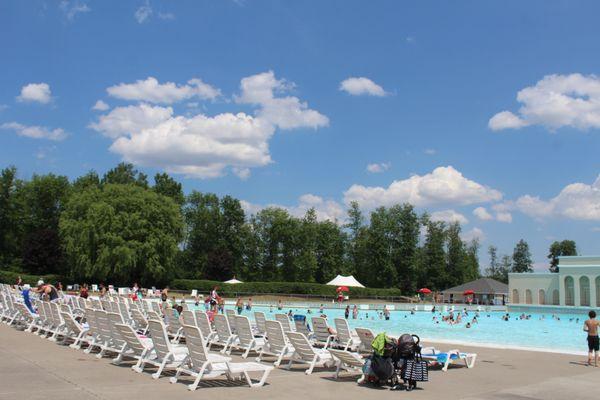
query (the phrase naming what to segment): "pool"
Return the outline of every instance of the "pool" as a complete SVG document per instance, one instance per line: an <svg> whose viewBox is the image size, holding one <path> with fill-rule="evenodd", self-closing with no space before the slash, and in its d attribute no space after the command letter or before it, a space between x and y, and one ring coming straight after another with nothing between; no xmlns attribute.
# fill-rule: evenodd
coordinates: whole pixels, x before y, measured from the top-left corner
<svg viewBox="0 0 600 400"><path fill-rule="evenodd" d="M352 319L351 315L348 320L350 327L369 327L374 333L385 332L389 335L396 336L405 333L417 334L422 340L453 344L478 345L486 347L510 348L579 354L583 354L587 352L586 334L583 330L583 322L587 317L586 313L574 314L556 314L556 318L552 318L551 312L543 313L528 313L531 319L519 319L520 313L509 313L510 317L509 321L502 320L503 312L479 312L478 323L472 324L471 328L465 327L467 321L471 321L477 312L469 311L468 316L464 316L461 324L451 325L441 320L441 313L423 312L390 311L390 321L383 320L375 310L359 310L358 319ZM274 313L287 313L291 308L285 308L281 311L261 306L256 306L250 311L243 310L243 314L253 319L253 311L264 311L268 319L274 319ZM344 309L325 309L324 312L328 317L330 325L333 326L333 318L344 317ZM307 308L292 308L293 314L306 315L310 324L310 317L319 315L318 309L313 309L311 314L307 314ZM435 314L439 323L432 320Z"/></svg>

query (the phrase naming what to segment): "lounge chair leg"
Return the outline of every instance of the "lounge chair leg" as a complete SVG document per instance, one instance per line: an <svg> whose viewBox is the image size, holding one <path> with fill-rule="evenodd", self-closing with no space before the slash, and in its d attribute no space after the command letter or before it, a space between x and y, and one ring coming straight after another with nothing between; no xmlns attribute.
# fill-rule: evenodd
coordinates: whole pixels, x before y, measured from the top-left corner
<svg viewBox="0 0 600 400"><path fill-rule="evenodd" d="M165 367L167 363L168 357L164 357L166 358L164 359L159 367L158 371L156 373L152 374L152 378L155 379L159 379L160 375L161 377L162 372Z"/></svg>

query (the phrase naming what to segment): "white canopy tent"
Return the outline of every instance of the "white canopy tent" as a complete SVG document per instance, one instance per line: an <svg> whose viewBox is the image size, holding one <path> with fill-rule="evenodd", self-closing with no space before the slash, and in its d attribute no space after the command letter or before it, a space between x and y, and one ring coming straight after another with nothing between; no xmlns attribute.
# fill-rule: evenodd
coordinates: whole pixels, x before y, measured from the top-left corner
<svg viewBox="0 0 600 400"><path fill-rule="evenodd" d="M230 284L236 284L243 283L243 282L238 280L234 277L233 279L226 281L223 283Z"/></svg>
<svg viewBox="0 0 600 400"><path fill-rule="evenodd" d="M364 288L364 285L363 285L359 282L352 276L347 276L337 275L334 279L327 283L327 285L337 286L358 287Z"/></svg>

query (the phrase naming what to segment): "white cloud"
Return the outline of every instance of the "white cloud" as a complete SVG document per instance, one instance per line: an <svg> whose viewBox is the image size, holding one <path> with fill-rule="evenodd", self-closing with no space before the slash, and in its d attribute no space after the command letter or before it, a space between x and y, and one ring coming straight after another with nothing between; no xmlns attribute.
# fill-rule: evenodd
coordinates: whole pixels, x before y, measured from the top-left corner
<svg viewBox="0 0 600 400"><path fill-rule="evenodd" d="M350 77L341 82L339 89L346 92L351 95L357 96L362 95L367 95L381 97L386 96L386 91L382 87L371 80L367 78L363 77Z"/></svg>
<svg viewBox="0 0 600 400"><path fill-rule="evenodd" d="M126 135L132 135L140 132L145 129L154 127L171 118L173 114L173 109L169 107L152 106L144 104L139 105L114 108L110 113L100 116L97 122L90 124L89 127L111 138L117 138Z"/></svg>
<svg viewBox="0 0 600 400"><path fill-rule="evenodd" d="M257 106L256 116L240 113L223 113L212 116L202 114L192 115L189 109L187 116L175 115L171 107L154 106L143 104L115 108L107 114L101 116L90 127L115 140L109 149L122 156L124 160L141 165L161 168L167 171L202 178L215 178L230 172L242 179L248 179L252 168L264 166L272 162L269 150L269 142L277 128L286 129L305 127L317 128L327 123L327 118L316 111L310 109L296 97L277 97L274 92L289 89L292 84L275 79L273 72L242 78L241 95L235 98L238 103L249 103ZM164 93L153 98L149 91L122 85L117 86L129 94L117 93L121 98L167 99L171 101L191 97L188 90L173 84L160 85L156 83L150 86Z"/></svg>
<svg viewBox="0 0 600 400"><path fill-rule="evenodd" d="M473 210L473 214L479 219L485 221L492 220L494 219L493 215L489 213L485 207L478 207Z"/></svg>
<svg viewBox="0 0 600 400"><path fill-rule="evenodd" d="M258 117L269 122L282 129L291 129L305 127L316 129L317 128L327 126L329 122L328 118L315 110L309 109L307 103L301 101L296 97L291 96L281 97L276 97L275 93L281 93L290 90L295 84L277 79L272 71L268 71L241 79L241 94L235 97L236 102L244 104L251 104L260 106L257 112Z"/></svg>
<svg viewBox="0 0 600 400"><path fill-rule="evenodd" d="M371 173L381 173L386 171L391 167L391 163L387 162L388 163L376 163L368 164L366 168L367 171Z"/></svg>
<svg viewBox="0 0 600 400"><path fill-rule="evenodd" d="M430 149L425 149L424 152L426 155L434 155L438 152L434 149L428 148Z"/></svg>
<svg viewBox="0 0 600 400"><path fill-rule="evenodd" d="M61 128L51 129L41 126L28 126L15 122L3 123L5 124L0 125L0 129L11 130L17 133L17 135L37 139L46 139L55 141L59 141L64 139L67 137L67 133Z"/></svg>
<svg viewBox="0 0 600 400"><path fill-rule="evenodd" d="M20 95L17 98L18 101L23 102L38 102L43 104L47 104L52 100L50 86L46 83L31 83L22 87Z"/></svg>
<svg viewBox="0 0 600 400"><path fill-rule="evenodd" d="M528 125L528 123L509 111L503 111L496 114L490 119L488 124L489 128L495 131L499 130L508 129L518 129L524 127Z"/></svg>
<svg viewBox="0 0 600 400"><path fill-rule="evenodd" d="M570 127L581 130L595 129L600 128L600 78L594 75L587 76L577 73L567 75L547 75L534 86L526 87L518 92L517 99L521 104L518 116L508 111L504 111L495 115L489 122L490 128L494 130L507 129L517 129L529 125L541 125L551 130L555 130L562 127Z"/></svg>
<svg viewBox="0 0 600 400"><path fill-rule="evenodd" d="M74 0L72 1L68 0L64 0L59 3L60 10L61 9L67 18L67 19L72 20L77 16L77 14L90 12L92 10L85 1Z"/></svg>
<svg viewBox="0 0 600 400"><path fill-rule="evenodd" d="M193 98L206 99L214 99L220 95L220 91L199 79L195 78L190 80L184 85L178 85L172 82L167 82L163 84L159 83L157 79L153 77L149 77L144 80L138 80L134 83L129 84L123 83L107 88L108 94L113 97L125 100L136 101L144 101L153 103L170 104L180 101Z"/></svg>
<svg viewBox="0 0 600 400"><path fill-rule="evenodd" d="M162 20L171 21L175 19L175 15L172 13L167 13L159 12L158 14L158 18Z"/></svg>
<svg viewBox="0 0 600 400"><path fill-rule="evenodd" d="M134 17L140 25L141 24L149 20L153 13L153 10L148 0L134 12Z"/></svg>
<svg viewBox="0 0 600 400"><path fill-rule="evenodd" d="M433 221L441 221L449 223L458 222L461 224L467 224L469 221L463 214L459 213L454 210L449 209L449 210L436 211L431 213L430 218Z"/></svg>
<svg viewBox="0 0 600 400"><path fill-rule="evenodd" d="M498 220L496 221L508 223L512 222L512 215L506 210L506 206L502 204L496 204L491 207L496 211L496 215L494 216L484 207L478 207L473 210L473 214L479 219L483 221Z"/></svg>
<svg viewBox="0 0 600 400"><path fill-rule="evenodd" d="M462 174L451 166L435 168L431 173L420 176L414 175L407 179L394 181L387 187L368 187L356 184L351 186L344 194L344 200L346 204L356 200L363 207L370 209L380 206L391 206L395 204L407 202L415 206L424 206L444 204L451 205L466 205L500 200L503 196L499 191L465 178Z"/></svg>
<svg viewBox="0 0 600 400"><path fill-rule="evenodd" d="M105 111L109 109L110 108L108 104L101 100L98 100L94 105L92 108L92 110L99 111Z"/></svg>
<svg viewBox="0 0 600 400"><path fill-rule="evenodd" d="M0 112L5 110L8 109L8 105L4 104L0 104Z"/></svg>
<svg viewBox="0 0 600 400"><path fill-rule="evenodd" d="M274 207L285 209L292 215L299 218L303 217L310 208L314 208L317 216L317 220L321 221L328 220L339 223L343 223L346 213L342 205L335 201L323 199L322 197L311 194L301 195L296 206L285 206L277 204L260 205L247 202L248 201L241 201L242 207L247 214L255 214L265 208Z"/></svg>
<svg viewBox="0 0 600 400"><path fill-rule="evenodd" d="M466 231L461 234L461 238L465 241L469 242L473 240L477 240L481 242L481 241L485 240L485 235L483 231L479 228L475 227L470 230Z"/></svg>
<svg viewBox="0 0 600 400"><path fill-rule="evenodd" d="M544 200L536 196L526 195L517 199L515 206L518 210L530 216L540 219L548 217L559 217L577 220L600 221L600 174L597 179L590 185L582 183L576 183L570 184L563 188L558 195L548 200Z"/></svg>
<svg viewBox="0 0 600 400"><path fill-rule="evenodd" d="M600 227L592 227L591 230L593 232L600 232Z"/></svg>

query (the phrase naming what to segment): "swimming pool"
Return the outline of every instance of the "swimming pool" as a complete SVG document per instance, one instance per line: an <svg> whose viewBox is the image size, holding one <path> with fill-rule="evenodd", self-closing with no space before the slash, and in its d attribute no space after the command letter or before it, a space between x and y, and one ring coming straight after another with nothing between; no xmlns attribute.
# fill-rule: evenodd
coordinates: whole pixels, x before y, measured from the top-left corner
<svg viewBox="0 0 600 400"><path fill-rule="evenodd" d="M587 352L586 334L583 330L583 322L587 317L586 313L576 314L557 314L558 319L552 318L552 313L529 313L531 319L519 319L519 313L509 313L510 317L509 321L502 320L503 312L479 312L478 322L470 328L465 327L467 321L471 321L476 313L471 311L463 319L462 323L454 325L441 321L440 313L420 312L390 311L390 321L383 320L375 310L359 310L358 319L352 319L351 315L348 320L350 327L368 327L375 333L384 332L392 336L398 336L404 333L418 334L423 340L449 343L478 345L487 347L514 348L581 354ZM268 319L274 319L274 313L287 313L291 309L287 307L281 312L274 308L256 306L250 311L243 310L243 314L253 319L253 311L264 311ZM344 317L344 309L325 309L323 313L327 315L331 326L333 326L333 318ZM311 314L307 314L307 308L291 308L294 314L306 315L310 324L310 317L319 315L318 309L313 309ZM435 314L439 323L432 320Z"/></svg>

